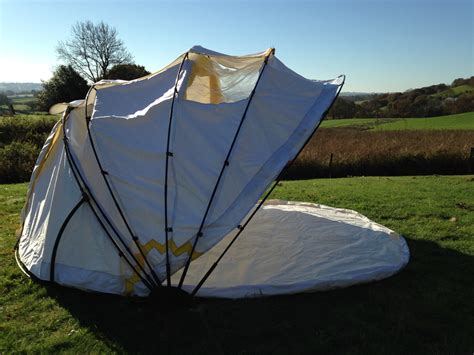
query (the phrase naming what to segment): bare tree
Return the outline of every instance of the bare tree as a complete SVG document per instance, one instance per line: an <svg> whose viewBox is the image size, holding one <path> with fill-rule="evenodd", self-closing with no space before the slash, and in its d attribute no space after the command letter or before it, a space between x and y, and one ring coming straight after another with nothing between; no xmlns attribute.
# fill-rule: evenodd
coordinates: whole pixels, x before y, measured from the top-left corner
<svg viewBox="0 0 474 355"><path fill-rule="evenodd" d="M95 82L100 80L106 77L109 69L113 66L119 64L127 64L133 62L133 58L126 48L122 40L119 39L116 29L102 22L95 24L89 21L75 23L72 28L71 33L71 38L67 41L60 41L56 49L59 58L71 66L78 72L90 81Z"/></svg>

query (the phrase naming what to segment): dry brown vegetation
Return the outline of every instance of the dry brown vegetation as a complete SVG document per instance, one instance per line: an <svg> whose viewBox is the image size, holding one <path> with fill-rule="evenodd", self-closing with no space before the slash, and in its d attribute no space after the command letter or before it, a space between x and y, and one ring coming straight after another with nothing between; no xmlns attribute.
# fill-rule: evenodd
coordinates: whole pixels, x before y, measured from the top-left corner
<svg viewBox="0 0 474 355"><path fill-rule="evenodd" d="M336 177L374 175L417 175L440 174L462 174L471 173L474 165L470 155L471 147L474 147L474 131L430 131L426 130L410 131L365 131L354 129L339 129L320 129L284 176L287 179L297 179L323 177ZM329 167L331 152L333 156L332 167Z"/></svg>
<svg viewBox="0 0 474 355"><path fill-rule="evenodd" d="M474 130L423 130L377 131L365 130L361 127L357 128L321 128L316 134L288 172L282 176L286 179L301 179L323 177L398 175L463 174L474 173L474 161L469 160L470 151L474 144ZM0 118L0 183L24 182L28 180L41 147L58 117L46 115L19 115L13 118ZM331 152L333 156L332 169L328 168Z"/></svg>

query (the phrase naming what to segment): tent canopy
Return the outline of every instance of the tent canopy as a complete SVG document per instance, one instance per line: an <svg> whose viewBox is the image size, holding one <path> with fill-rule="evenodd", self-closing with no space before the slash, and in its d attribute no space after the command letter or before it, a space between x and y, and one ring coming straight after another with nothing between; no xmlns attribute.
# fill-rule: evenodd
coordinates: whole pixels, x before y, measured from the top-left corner
<svg viewBox="0 0 474 355"><path fill-rule="evenodd" d="M147 295L151 290L171 281L171 276L181 269L180 287L192 261L205 253L231 233L240 230L245 217L254 211L258 200L287 164L298 154L314 132L340 91L344 78L322 81L308 80L292 71L276 58L273 49L247 56L229 56L199 47L194 47L160 71L133 81L100 81L93 86L85 99L51 108L55 113L66 108L62 119L53 129L40 154L32 175L26 205L22 214L23 228L18 250L19 259L27 270L38 278L84 289L119 294Z"/></svg>

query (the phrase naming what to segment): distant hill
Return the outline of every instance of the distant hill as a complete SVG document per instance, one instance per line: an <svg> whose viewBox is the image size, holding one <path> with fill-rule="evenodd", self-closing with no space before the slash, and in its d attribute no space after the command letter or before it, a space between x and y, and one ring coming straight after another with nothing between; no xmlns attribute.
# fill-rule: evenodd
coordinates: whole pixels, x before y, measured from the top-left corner
<svg viewBox="0 0 474 355"><path fill-rule="evenodd" d="M39 91L43 88L41 83L22 83L4 82L0 82L0 93L4 93L7 95L13 95L20 94L31 93L35 91Z"/></svg>
<svg viewBox="0 0 474 355"><path fill-rule="evenodd" d="M432 95L432 96L445 98L450 97L456 98L463 94L468 93L474 93L474 85L464 84L458 86L452 87Z"/></svg>
<svg viewBox="0 0 474 355"><path fill-rule="evenodd" d="M422 117L430 117L468 112L474 111L474 76L466 79L461 78L454 80L450 85L440 84L414 89L408 90L404 92L373 94L349 95L341 95L329 113L328 118L355 118L359 117L370 118L399 118Z"/></svg>
<svg viewBox="0 0 474 355"><path fill-rule="evenodd" d="M347 100L354 102L358 102L368 100L373 98L379 94L380 93L375 93L355 92L342 92L341 91L340 96Z"/></svg>

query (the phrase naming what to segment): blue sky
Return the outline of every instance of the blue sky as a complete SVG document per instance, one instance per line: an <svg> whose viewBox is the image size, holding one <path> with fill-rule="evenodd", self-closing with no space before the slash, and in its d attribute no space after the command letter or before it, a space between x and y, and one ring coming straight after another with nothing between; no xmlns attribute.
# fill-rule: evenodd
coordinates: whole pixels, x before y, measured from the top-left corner
<svg viewBox="0 0 474 355"><path fill-rule="evenodd" d="M367 92L398 91L443 82L448 83L456 78L474 75L474 0L385 0L257 1L223 1L217 2L195 1L42 1L0 0L0 81L36 82L49 78L54 67L59 64L55 51L57 42L68 38L71 25L82 20L103 21L115 27L134 57L136 63L143 65L150 71L158 70L195 44L229 54L247 54L261 51L272 46L276 48L276 54L287 66L308 78L319 79L332 78L342 73L347 75L345 91L363 91Z"/></svg>

